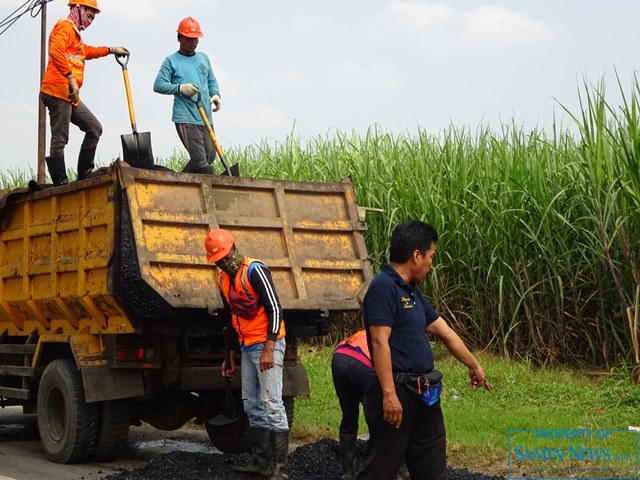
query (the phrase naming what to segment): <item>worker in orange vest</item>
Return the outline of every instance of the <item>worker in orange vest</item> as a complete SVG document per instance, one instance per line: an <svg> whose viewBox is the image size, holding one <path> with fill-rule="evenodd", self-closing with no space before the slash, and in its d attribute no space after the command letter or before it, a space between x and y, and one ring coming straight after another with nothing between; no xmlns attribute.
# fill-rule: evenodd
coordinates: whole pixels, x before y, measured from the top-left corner
<svg viewBox="0 0 640 480"><path fill-rule="evenodd" d="M340 454L343 472L342 480L355 480L355 461L356 457L359 411L359 407L363 400L365 391L375 373L372 366L365 330L360 330L337 345L332 356L331 368L334 386L342 412L342 417L339 429ZM398 472L397 479L402 480L409 477L404 462Z"/></svg>
<svg viewBox="0 0 640 480"><path fill-rule="evenodd" d="M342 480L353 480L355 476L355 465L359 412L359 407L373 372L366 336L365 330L360 330L337 345L332 356L331 368L334 386L341 407L342 417L339 430L340 453L343 472Z"/></svg>
<svg viewBox="0 0 640 480"><path fill-rule="evenodd" d="M218 268L217 283L223 296L230 323L237 334L237 338L230 347L230 365L225 361L222 366L222 375L232 379L236 372L234 353L239 347L241 354L241 372L243 405L254 441L252 456L246 465L232 466L232 470L247 474L254 474L273 480L287 479L289 425L282 397L285 346L285 327L280 303L269 268L260 261L242 255L236 247L233 235L225 229L210 230L205 239L205 246L209 263L215 263Z"/></svg>

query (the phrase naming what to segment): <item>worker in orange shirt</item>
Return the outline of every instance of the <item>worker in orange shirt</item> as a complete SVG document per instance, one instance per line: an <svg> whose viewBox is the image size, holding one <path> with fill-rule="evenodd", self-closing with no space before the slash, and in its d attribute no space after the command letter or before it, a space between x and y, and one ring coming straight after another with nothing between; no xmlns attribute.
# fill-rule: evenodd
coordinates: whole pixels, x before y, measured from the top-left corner
<svg viewBox="0 0 640 480"><path fill-rule="evenodd" d="M110 54L114 54L119 57L129 55L129 51L122 47L95 47L84 44L81 38L81 31L89 27L99 11L96 0L69 0L70 13L67 18L59 20L53 28L49 37L49 55L47 67L40 87L40 98L48 110L51 130L50 152L46 160L49 173L54 186L68 184L64 154L64 150L69 138L69 124L72 123L85 133L78 158L77 169L79 181L86 178L94 168L94 161L97 145L102 132L102 126L93 114L80 99L79 90L83 85L85 60L103 57Z"/></svg>

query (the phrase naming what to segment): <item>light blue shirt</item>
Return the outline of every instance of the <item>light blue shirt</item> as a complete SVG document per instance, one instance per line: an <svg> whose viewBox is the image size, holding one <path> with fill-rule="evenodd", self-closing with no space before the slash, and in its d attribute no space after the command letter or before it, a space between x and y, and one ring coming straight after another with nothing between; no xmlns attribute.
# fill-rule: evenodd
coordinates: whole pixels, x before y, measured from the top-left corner
<svg viewBox="0 0 640 480"><path fill-rule="evenodd" d="M180 123L204 125L196 104L197 95L189 98L180 93L178 89L180 84L193 83L200 89L201 101L210 123L213 122L210 104L210 97L219 93L218 83L213 73L210 61L207 55L202 52L196 52L192 57L177 52L165 58L155 80L153 87L154 92L174 95L172 118L173 123Z"/></svg>

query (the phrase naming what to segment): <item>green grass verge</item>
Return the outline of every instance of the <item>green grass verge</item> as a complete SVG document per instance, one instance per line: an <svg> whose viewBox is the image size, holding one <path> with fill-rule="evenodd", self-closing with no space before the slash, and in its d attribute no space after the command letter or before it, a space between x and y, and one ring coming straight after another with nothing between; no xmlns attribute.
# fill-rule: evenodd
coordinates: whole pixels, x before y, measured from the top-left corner
<svg viewBox="0 0 640 480"><path fill-rule="evenodd" d="M450 465L490 473L506 475L508 456L508 431L526 429L532 430L545 429L626 430L628 426L640 424L637 412L640 406L640 392L628 372L621 370L588 374L564 368L538 368L526 359L522 361L508 360L482 353L478 354L493 387L492 391L469 391L467 369L439 345L435 345L437 367L443 371L445 392L442 400L448 439L448 460ZM341 414L331 377L330 363L332 347L302 347L301 356L308 373L311 387L310 398L299 397L296 401L295 421L292 430L292 441L311 441L328 437L337 439ZM359 434L367 433L367 427L361 413Z"/></svg>

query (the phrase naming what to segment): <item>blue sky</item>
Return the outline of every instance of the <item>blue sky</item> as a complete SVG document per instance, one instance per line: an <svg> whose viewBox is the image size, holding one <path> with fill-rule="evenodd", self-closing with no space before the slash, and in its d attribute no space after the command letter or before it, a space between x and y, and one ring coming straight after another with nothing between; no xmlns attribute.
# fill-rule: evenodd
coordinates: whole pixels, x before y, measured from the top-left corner
<svg viewBox="0 0 640 480"><path fill-rule="evenodd" d="M191 16L200 21L204 34L198 49L209 54L222 91L222 109L214 115L215 130L223 148L284 141L292 131L303 139L340 131L362 133L374 125L394 133L415 133L419 127L435 133L451 125L475 129L481 125L499 129L501 124L514 122L526 129L549 129L555 116L556 123L571 124L558 102L578 112L578 91L585 77L591 84L605 79L608 99L615 104L620 98L614 68L628 94L638 65L640 2L636 0L499 0L491 1L351 0L314 2L282 0L136 0L98 0L102 12L83 34L84 42L91 45L124 46L133 52L128 65L138 130L151 133L154 155L162 158L182 149L171 120L171 97L153 93L152 83L164 58L178 49L175 30L182 17ZM36 170L40 39L40 19L26 14L0 37L3 65L0 80L0 170ZM103 124L104 130L98 149L98 161L104 165L121 154L120 135L131 132L121 69L112 56L87 62L81 97ZM47 31L68 12L67 1L55 0L47 4ZM74 168L82 135L73 127L67 151L67 165ZM0 20L18 8L25 0L0 0Z"/></svg>

